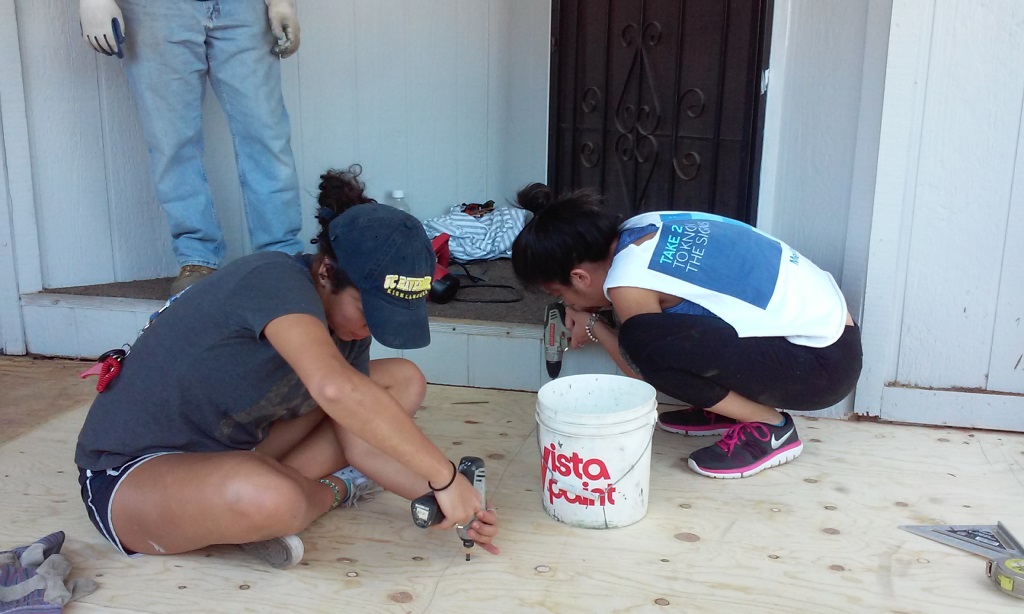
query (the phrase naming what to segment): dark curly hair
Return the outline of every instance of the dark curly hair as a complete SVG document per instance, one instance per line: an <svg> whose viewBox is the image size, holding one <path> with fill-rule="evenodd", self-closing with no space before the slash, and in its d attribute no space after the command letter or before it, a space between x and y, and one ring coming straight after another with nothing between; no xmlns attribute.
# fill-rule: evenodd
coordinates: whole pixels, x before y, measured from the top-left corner
<svg viewBox="0 0 1024 614"><path fill-rule="evenodd" d="M516 277L525 287L537 290L547 284L554 283L571 285L571 271L581 263L602 261L607 257L611 246L617 236L622 217L605 209L598 194L588 189L565 193L556 199L548 186L535 182L518 191L515 205L534 214L514 241L512 248L512 264Z"/></svg>
<svg viewBox="0 0 1024 614"><path fill-rule="evenodd" d="M331 221L352 207L361 204L378 202L365 194L365 184L358 179L363 170L359 164L352 164L346 170L329 169L320 176L319 192L317 200L319 205L316 217L321 225L316 237L310 241L318 246L318 254L327 258L332 265L332 288L335 293L353 284L338 264L336 255L331 245L329 231Z"/></svg>

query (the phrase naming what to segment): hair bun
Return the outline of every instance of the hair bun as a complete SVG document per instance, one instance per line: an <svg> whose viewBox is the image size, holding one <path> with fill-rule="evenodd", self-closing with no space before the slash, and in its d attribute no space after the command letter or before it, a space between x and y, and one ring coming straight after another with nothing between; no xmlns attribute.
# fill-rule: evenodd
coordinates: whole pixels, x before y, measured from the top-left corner
<svg viewBox="0 0 1024 614"><path fill-rule="evenodd" d="M539 214L553 202L553 194L549 187L541 183L532 183L518 192L516 198L516 202L518 206L535 214Z"/></svg>
<svg viewBox="0 0 1024 614"><path fill-rule="evenodd" d="M354 164L345 169L329 169L320 176L318 203L321 209L317 215L318 219L323 217L322 209L328 209L337 215L356 205L368 202L377 202L365 194L365 185L358 179L363 169L360 165Z"/></svg>

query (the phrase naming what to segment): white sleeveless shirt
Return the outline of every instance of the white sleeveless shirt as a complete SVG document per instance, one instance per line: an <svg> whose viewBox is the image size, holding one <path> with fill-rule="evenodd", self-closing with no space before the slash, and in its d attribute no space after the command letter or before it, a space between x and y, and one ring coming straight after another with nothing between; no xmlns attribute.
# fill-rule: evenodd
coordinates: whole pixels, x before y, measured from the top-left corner
<svg viewBox="0 0 1024 614"><path fill-rule="evenodd" d="M619 246L604 284L605 297L614 287L635 287L653 290L689 300L707 309L731 325L741 337L782 336L795 344L812 347L827 347L843 334L847 313L845 298L832 276L815 265L788 245L746 224L716 215L693 212L667 211L645 213L626 220L619 230L650 226L655 236L639 245Z"/></svg>

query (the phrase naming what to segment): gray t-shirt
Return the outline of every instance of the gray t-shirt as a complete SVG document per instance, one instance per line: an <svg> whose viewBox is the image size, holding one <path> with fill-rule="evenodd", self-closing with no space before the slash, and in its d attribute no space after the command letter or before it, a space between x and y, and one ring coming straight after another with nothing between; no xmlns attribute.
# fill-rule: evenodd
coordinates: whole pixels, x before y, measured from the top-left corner
<svg viewBox="0 0 1024 614"><path fill-rule="evenodd" d="M287 314L309 314L327 323L306 260L276 252L262 252L238 259L211 276L193 285L160 313L134 343L119 375L96 397L79 437L75 460L80 467L93 470L111 469L149 453L170 451L205 452L251 449L266 436L273 421L301 416L317 406L294 371L262 335L267 323ZM362 373L368 375L370 339L336 343L345 359Z"/></svg>

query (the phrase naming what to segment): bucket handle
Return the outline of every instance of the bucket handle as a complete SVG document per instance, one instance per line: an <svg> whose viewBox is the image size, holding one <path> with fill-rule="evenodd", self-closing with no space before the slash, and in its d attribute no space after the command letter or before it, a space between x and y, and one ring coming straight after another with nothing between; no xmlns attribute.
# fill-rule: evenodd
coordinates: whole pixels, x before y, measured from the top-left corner
<svg viewBox="0 0 1024 614"><path fill-rule="evenodd" d="M541 457L542 467L545 471L547 476L552 479L564 490L568 491L575 496L585 498L595 504L597 502L592 493L586 491L582 491L572 485L561 483L554 477L554 473L550 466L546 462L542 453ZM655 430L655 425L651 425L651 434L647 441L646 445L632 465L617 479L612 482L613 486L618 485L620 481L626 478L636 466L647 451L651 447ZM538 430L538 438L540 434Z"/></svg>

